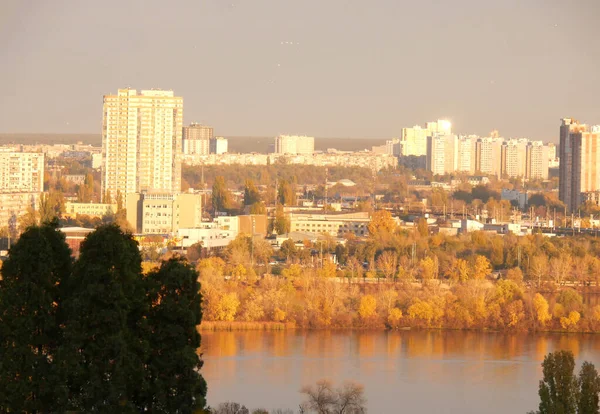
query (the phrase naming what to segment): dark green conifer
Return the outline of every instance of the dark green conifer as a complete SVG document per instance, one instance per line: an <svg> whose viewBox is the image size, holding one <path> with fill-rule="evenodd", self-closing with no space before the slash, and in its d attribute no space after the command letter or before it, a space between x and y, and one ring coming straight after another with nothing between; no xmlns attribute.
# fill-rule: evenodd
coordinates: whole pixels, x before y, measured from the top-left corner
<svg viewBox="0 0 600 414"><path fill-rule="evenodd" d="M200 346L200 337L197 328L202 318L200 286L198 282L198 274L194 268L180 258L173 258L162 263L160 268L148 274L149 294L151 305L148 315L148 321L150 337L150 353L148 361L149 411L157 413L189 413L204 408L207 386L199 371L203 364L197 351Z"/></svg>
<svg viewBox="0 0 600 414"><path fill-rule="evenodd" d="M71 273L71 252L65 241L65 236L57 228L58 222L54 221L27 228L18 241L10 250L9 257L3 264L0 286L0 412L45 412L58 411L61 391L60 382L55 363L56 352L61 340L61 314L59 306L61 302L61 289Z"/></svg>

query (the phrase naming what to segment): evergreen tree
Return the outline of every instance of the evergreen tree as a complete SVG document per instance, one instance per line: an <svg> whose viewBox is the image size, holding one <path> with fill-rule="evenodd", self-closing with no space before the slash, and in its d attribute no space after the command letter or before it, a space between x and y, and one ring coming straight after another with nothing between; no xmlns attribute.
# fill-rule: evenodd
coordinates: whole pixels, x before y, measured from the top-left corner
<svg viewBox="0 0 600 414"><path fill-rule="evenodd" d="M542 364L543 370L543 379L540 381L539 390L540 401L539 408L539 414L575 414L577 409L577 382L573 372L575 364L572 352L568 351L557 351L546 356Z"/></svg>
<svg viewBox="0 0 600 414"><path fill-rule="evenodd" d="M250 178L245 181L244 198L244 205L251 206L261 201L261 197L259 192L254 183Z"/></svg>
<svg viewBox="0 0 600 414"><path fill-rule="evenodd" d="M85 412L106 411L118 409L119 412L134 412L143 410L143 394L146 386L145 364L147 353L146 333L144 319L147 310L146 287L141 275L141 259L137 243L130 234L124 232L115 224L101 226L94 232L88 235L81 246L79 259L74 267L73 275L68 286L69 297L65 301L64 307L68 315L65 323L64 342L59 354L61 367L66 374L70 391L69 409Z"/></svg>
<svg viewBox="0 0 600 414"><path fill-rule="evenodd" d="M61 288L70 275L72 262L70 249L66 243L64 234L57 229L58 223L56 219L50 223L29 227L10 250L9 258L3 264L0 285L0 412L50 412L58 410L60 387L56 385L60 382L54 362L61 337L61 316L60 312Z"/></svg>
<svg viewBox="0 0 600 414"><path fill-rule="evenodd" d="M231 207L231 195L226 186L226 184L223 176L217 176L213 185L212 190L212 202L213 210L216 212L220 211L221 212L229 210Z"/></svg>
<svg viewBox="0 0 600 414"><path fill-rule="evenodd" d="M285 206L292 206L296 204L296 198L295 187L286 180L281 180L279 184L278 191L278 202Z"/></svg>
<svg viewBox="0 0 600 414"><path fill-rule="evenodd" d="M150 307L148 315L150 352L148 363L148 410L154 413L190 413L205 407L206 383L199 372L202 362L197 352L200 345L200 335L197 330L202 318L200 287L198 280L198 273L186 262L179 258L173 258L162 263L161 267L148 275Z"/></svg>
<svg viewBox="0 0 600 414"><path fill-rule="evenodd" d="M599 413L599 403L600 379L596 370L593 364L586 361L582 365L577 383L579 388L577 411L578 414L595 414Z"/></svg>

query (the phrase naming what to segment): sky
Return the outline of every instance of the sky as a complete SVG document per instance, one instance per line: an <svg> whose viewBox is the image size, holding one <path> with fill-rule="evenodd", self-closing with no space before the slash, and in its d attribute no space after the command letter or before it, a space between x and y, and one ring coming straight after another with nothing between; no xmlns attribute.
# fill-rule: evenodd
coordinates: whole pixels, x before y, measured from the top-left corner
<svg viewBox="0 0 600 414"><path fill-rule="evenodd" d="M109 0L97 1L63 0L0 0L0 133L101 133L102 96L127 87L138 89L165 88L184 98L184 121L211 124L219 136L274 136L280 134L304 134L320 137L361 138L387 138L400 136L402 128L442 118L452 121L455 132L484 135L497 128L502 136L557 141L560 118L569 116L590 124L600 124L600 0L369 0Z"/></svg>

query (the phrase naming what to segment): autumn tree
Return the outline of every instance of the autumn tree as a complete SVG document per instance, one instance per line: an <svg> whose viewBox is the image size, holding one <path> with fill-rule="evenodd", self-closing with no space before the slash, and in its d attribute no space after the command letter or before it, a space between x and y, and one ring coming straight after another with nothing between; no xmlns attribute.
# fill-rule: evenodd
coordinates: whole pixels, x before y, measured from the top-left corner
<svg viewBox="0 0 600 414"><path fill-rule="evenodd" d="M380 233L391 233L396 229L396 224L390 212L386 210L379 210L374 212L369 223L367 227L369 234L373 237Z"/></svg>
<svg viewBox="0 0 600 414"><path fill-rule="evenodd" d="M361 297L358 313L363 320L371 318L376 315L376 307L377 305L375 297L371 295L366 295Z"/></svg>
<svg viewBox="0 0 600 414"><path fill-rule="evenodd" d="M275 216L270 225L272 231L274 231L278 234L285 234L290 232L291 224L289 218L284 214L283 206L279 205L277 207Z"/></svg>
<svg viewBox="0 0 600 414"><path fill-rule="evenodd" d="M538 324L543 327L552 317L549 311L549 306L547 301L540 293L536 293L533 299L533 305L535 313L535 317Z"/></svg>
<svg viewBox="0 0 600 414"><path fill-rule="evenodd" d="M490 263L488 259L484 256L480 255L476 255L472 267L472 274L474 279L484 279L488 277L492 272L492 268Z"/></svg>
<svg viewBox="0 0 600 414"><path fill-rule="evenodd" d="M378 269L382 272L387 279L389 279L395 274L397 265L397 256L393 251L386 250L381 254L377 260L377 265Z"/></svg>

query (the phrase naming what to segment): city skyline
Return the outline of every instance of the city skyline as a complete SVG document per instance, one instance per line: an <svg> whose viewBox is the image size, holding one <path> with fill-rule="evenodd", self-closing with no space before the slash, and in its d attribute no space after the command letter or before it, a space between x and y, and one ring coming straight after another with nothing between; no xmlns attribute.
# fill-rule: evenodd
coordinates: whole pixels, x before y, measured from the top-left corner
<svg viewBox="0 0 600 414"><path fill-rule="evenodd" d="M5 63L1 68L3 99L0 103L0 131L7 133L99 133L101 126L96 115L102 103L99 97L122 87L154 87L176 91L187 100L184 125L194 121L216 126L223 136L275 136L289 132L319 137L372 138L399 137L402 128L439 118L448 118L458 131L484 136L496 128L505 136L557 142L556 124L569 115L593 123L600 108L595 98L600 90L594 75L600 63L600 51L590 47L590 41L600 35L598 25L584 23L598 13L597 3L583 0L575 5L534 1L524 4L512 0L493 4L462 0L452 4L408 3L379 0L376 5L345 1L284 3L269 0L189 3L182 7L156 2L119 4L108 1L97 7L65 0L51 5L9 1L0 5L0 41ZM578 15L577 27L564 23L565 15ZM569 90L556 100L556 88L566 82ZM565 54L578 65L561 65ZM146 57L160 51L150 66ZM154 28L159 23L164 29L158 36ZM133 14L139 23L131 24Z"/></svg>

